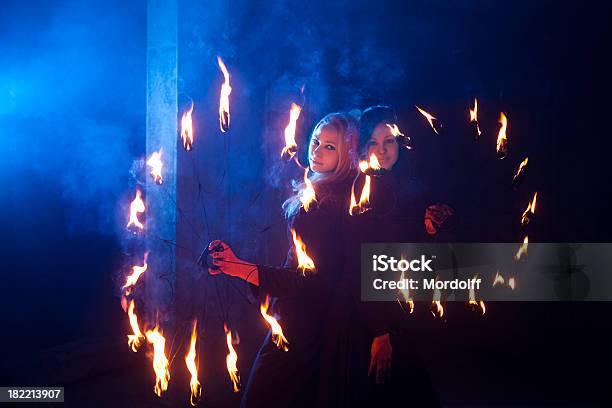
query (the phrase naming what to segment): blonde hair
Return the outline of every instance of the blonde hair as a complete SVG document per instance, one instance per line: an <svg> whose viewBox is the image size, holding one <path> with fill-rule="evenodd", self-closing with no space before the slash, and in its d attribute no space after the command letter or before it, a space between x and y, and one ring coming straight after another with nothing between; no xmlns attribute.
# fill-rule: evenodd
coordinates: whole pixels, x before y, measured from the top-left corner
<svg viewBox="0 0 612 408"><path fill-rule="evenodd" d="M310 140L314 136L320 133L323 127L332 126L339 136L337 148L338 154L338 162L334 171L326 173L314 173L309 169L308 177L313 186L317 195L317 200L325 199L324 186L339 182L347 179L357 167L357 147L359 131L357 119L350 114L344 113L332 113L327 115L318 122L311 133ZM300 199L306 187L303 181L298 182L293 181L293 190L294 194L285 201L282 205L286 218L290 218L296 215L301 205ZM320 192L323 196L319 197Z"/></svg>

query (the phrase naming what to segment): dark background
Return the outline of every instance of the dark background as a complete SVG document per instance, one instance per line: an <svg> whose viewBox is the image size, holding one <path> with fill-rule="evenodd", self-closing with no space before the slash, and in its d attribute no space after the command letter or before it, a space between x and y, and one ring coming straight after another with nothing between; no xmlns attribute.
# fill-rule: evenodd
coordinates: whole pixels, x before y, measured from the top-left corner
<svg viewBox="0 0 612 408"><path fill-rule="evenodd" d="M461 224L453 239L492 242L521 242L525 232L516 221L536 189L539 193L537 222L528 229L530 240L540 242L610 242L608 163L609 2L563 3L550 1L354 2L179 2L179 111L191 99L204 108L194 114L204 136L190 179L178 188L191 211L201 203L192 199L196 181L204 185L209 220L197 219L204 231L189 246L195 251L209 238L227 238L244 256L260 262L281 263L286 248L279 208L288 178L300 172L276 161L290 101L304 102L301 136L325 113L388 102L397 108L402 129L414 139L413 169L459 210ZM144 353L130 353L124 339L129 327L119 304L117 281L129 255L122 226L133 185L132 162L145 155L146 75L146 2L5 2L0 13L0 222L2 234L0 311L1 362L0 385L64 385L72 406L155 405L152 372ZM415 333L415 348L423 354L441 399L447 405L523 405L584 406L611 403L606 381L611 362L608 303L489 304L485 317L451 304L445 321L428 319L421 333ZM264 330L255 308L223 281L221 295L206 298L208 352L204 351L204 406L237 405L224 370L222 319L231 318L241 335L240 364L244 382ZM215 56L222 55L232 74L232 130L224 140L216 132L216 98L220 81ZM500 110L508 116L509 156L500 162L493 153ZM475 144L468 123L468 108L477 96L483 138ZM519 161L529 155L529 177L516 193L508 185ZM435 135L414 108L415 103L437 116L444 125L442 135ZM186 390L178 368L167 397L160 404L184 400ZM227 179L222 171L205 172L216 148L230 164ZM194 279L204 288L212 282L196 272ZM256 190L266 190L265 199L257 200Z"/></svg>

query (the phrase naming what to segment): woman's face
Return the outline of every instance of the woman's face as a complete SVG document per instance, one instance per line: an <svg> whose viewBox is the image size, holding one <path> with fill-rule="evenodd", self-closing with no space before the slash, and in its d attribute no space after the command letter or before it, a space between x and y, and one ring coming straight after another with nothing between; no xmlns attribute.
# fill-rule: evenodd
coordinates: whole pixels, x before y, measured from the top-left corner
<svg viewBox="0 0 612 408"><path fill-rule="evenodd" d="M338 146L339 148L339 137L338 133L333 126L326 125L323 126L312 136L309 147L309 159L310 169L317 173L324 173L333 172L337 167L339 159Z"/></svg>
<svg viewBox="0 0 612 408"><path fill-rule="evenodd" d="M396 138L392 133L390 128L384 123L380 123L375 128L367 144L367 155L368 159L372 154L375 154L380 164L385 169L389 171L398 160L399 147Z"/></svg>

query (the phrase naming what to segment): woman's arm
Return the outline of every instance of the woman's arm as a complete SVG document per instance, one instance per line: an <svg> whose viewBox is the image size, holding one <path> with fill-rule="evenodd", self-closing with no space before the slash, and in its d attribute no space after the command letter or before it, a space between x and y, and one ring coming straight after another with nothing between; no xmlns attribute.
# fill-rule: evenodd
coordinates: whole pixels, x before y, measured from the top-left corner
<svg viewBox="0 0 612 408"><path fill-rule="evenodd" d="M220 247L223 250L215 251L211 251L212 263L219 269L209 268L209 272L215 276L222 273L242 279L258 287L265 293L273 297L282 297L293 296L304 292L309 287L315 283L314 274L302 274L297 269L297 261L295 253L295 249L291 246L288 252L284 267L274 267L255 264L239 259L227 244L221 241L217 240L210 243L210 248Z"/></svg>

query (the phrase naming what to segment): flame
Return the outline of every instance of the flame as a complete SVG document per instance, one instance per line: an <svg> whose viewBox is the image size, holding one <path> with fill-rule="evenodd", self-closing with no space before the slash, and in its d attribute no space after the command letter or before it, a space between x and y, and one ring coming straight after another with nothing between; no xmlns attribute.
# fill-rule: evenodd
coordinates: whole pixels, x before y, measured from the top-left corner
<svg viewBox="0 0 612 408"><path fill-rule="evenodd" d="M520 260L523 256L527 256L528 240L528 236L525 236L523 243L515 255L515 260Z"/></svg>
<svg viewBox="0 0 612 408"><path fill-rule="evenodd" d="M370 156L369 163L369 168L371 168L373 170L380 170L381 168L381 166L375 154L373 154Z"/></svg>
<svg viewBox="0 0 612 408"><path fill-rule="evenodd" d="M397 137L400 136L404 136L404 135L399 129L397 125L398 124L389 124L387 123L386 125L390 130L393 136Z"/></svg>
<svg viewBox="0 0 612 408"><path fill-rule="evenodd" d="M129 221L126 228L128 228L133 225L140 229L144 229L144 225L139 221L138 216L139 213L143 213L145 210L145 205L142 199L140 190L136 189L136 194L134 199L130 205L130 214Z"/></svg>
<svg viewBox="0 0 612 408"><path fill-rule="evenodd" d="M181 121L181 139L182 137L184 147L186 151L190 151L192 147L193 141L193 135L194 137L193 131L192 114L194 107L193 102L189 110L183 113Z"/></svg>
<svg viewBox="0 0 612 408"><path fill-rule="evenodd" d="M496 148L498 156L501 159L505 158L507 153L507 139L506 135L507 125L507 119L503 112L500 113L500 118L499 122L501 125L498 135Z"/></svg>
<svg viewBox="0 0 612 408"><path fill-rule="evenodd" d="M527 167L528 161L528 157L526 157L520 164L518 169L516 173L513 178L513 184L521 177L525 170L526 165Z"/></svg>
<svg viewBox="0 0 612 408"><path fill-rule="evenodd" d="M402 295L406 304L408 304L410 308L410 314L412 314L414 310L414 302L411 297L410 294L408 286L404 289L400 289L400 292ZM400 277L400 281L404 279L404 273L402 270L402 273ZM403 254L402 253L401 259L405 259Z"/></svg>
<svg viewBox="0 0 612 408"><path fill-rule="evenodd" d="M233 388L234 392L238 392L240 389L240 375L237 366L237 361L238 357L236 352L233 346L232 339L232 332L228 329L226 324L224 324L224 328L226 335L226 340L228 349L228 353L226 357L226 363L228 372L231 380L233 384Z"/></svg>
<svg viewBox="0 0 612 408"><path fill-rule="evenodd" d="M188 353L185 356L185 362L189 372L191 376L190 381L190 386L191 392L190 401L191 405L195 406L197 400L201 399L201 394L202 388L200 383L198 380L198 370L196 362L197 352L196 354L197 331L197 320L194 320L193 323Z"/></svg>
<svg viewBox="0 0 612 408"><path fill-rule="evenodd" d="M516 285L514 277L512 277L508 279L508 286L513 290L515 290Z"/></svg>
<svg viewBox="0 0 612 408"><path fill-rule="evenodd" d="M478 113L478 109L477 100L475 97L474 104L474 109L469 109L470 117L470 122L475 124L477 133L477 136L480 136L482 133L479 127L477 115Z"/></svg>
<svg viewBox="0 0 612 408"><path fill-rule="evenodd" d="M437 120L434 116L425 111L419 107L415 105L415 106L420 113L425 117L436 134L439 134L433 123L433 120Z"/></svg>
<svg viewBox="0 0 612 408"><path fill-rule="evenodd" d="M444 314L444 308L441 302L441 294L440 290L436 287L434 290L433 297L432 305L436 305L436 311L439 317L442 318ZM436 314L436 312L435 314L433 310L431 312L435 318ZM437 278L436 276L435 281L437 281L438 277Z"/></svg>
<svg viewBox="0 0 612 408"><path fill-rule="evenodd" d="M285 142L285 146L282 150L281 157L286 153L290 156L290 160L294 156L297 150L297 146L295 138L297 121L300 115L301 111L301 107L293 102L291 105L289 122L284 131Z"/></svg>
<svg viewBox="0 0 612 408"><path fill-rule="evenodd" d="M521 226L523 226L529 223L530 221L530 214L533 215L535 214L535 209L537 197L537 190L534 194L532 201L529 203L521 218Z"/></svg>
<svg viewBox="0 0 612 408"><path fill-rule="evenodd" d="M144 337L142 333L139 328L137 316L134 311L135 307L134 300L131 300L128 309L129 322L134 334L128 335L128 344L131 348L133 352L137 352L138 348L139 348Z"/></svg>
<svg viewBox="0 0 612 408"><path fill-rule="evenodd" d="M393 136L397 138L398 137L403 137L406 141L403 143L406 148L407 149L411 151L412 147L410 143L410 137L406 137L400 130L397 125L398 124L389 124L387 123L386 125L390 130Z"/></svg>
<svg viewBox="0 0 612 408"><path fill-rule="evenodd" d="M262 315L270 327L272 332L271 336L272 340L276 345L279 349L283 349L284 351L288 351L288 342L283 333L282 328L276 319L272 316L267 313L269 308L270 298L267 294L265 300L260 307L260 311Z"/></svg>
<svg viewBox="0 0 612 408"><path fill-rule="evenodd" d="M310 205L314 200L316 203L316 194L313 186L311 182L308 177L309 166L305 168L304 175L304 179L305 187L300 198L303 207L306 212L309 210Z"/></svg>
<svg viewBox="0 0 612 408"><path fill-rule="evenodd" d="M475 305L480 306L483 315L484 315L486 311L484 301L477 302L475 298L475 290L474 283L477 278L477 275L475 275L471 282L472 284L470 288L469 289L469 299L468 304L471 305Z"/></svg>
<svg viewBox="0 0 612 408"><path fill-rule="evenodd" d="M155 394L161 398L161 394L167 390L168 384L170 377L169 366L169 362L165 354L165 339L162 332L160 332L157 324L154 329L146 332L147 341L153 345L154 353L153 362L153 366L156 376L156 383L154 389Z"/></svg>
<svg viewBox="0 0 612 408"><path fill-rule="evenodd" d="M162 171L163 163L161 159L162 150L160 147L160 150L156 152L153 152L147 162L147 165L151 167L151 171L150 174L153 178L156 183L161 185L163 182L163 178L161 173Z"/></svg>
<svg viewBox="0 0 612 408"><path fill-rule="evenodd" d="M149 253L150 252L146 252L144 256L143 265L141 266L136 265L132 266L132 273L126 277L126 282L121 289L127 289L126 295L130 295L130 288L135 285L138 281L141 275L146 271L148 267L147 260Z"/></svg>
<svg viewBox="0 0 612 408"><path fill-rule="evenodd" d="M370 155L369 161L361 160L359 163L359 167L361 171L361 172L365 173L368 169L376 170L380 170L381 166L378 160L376 155L374 153Z"/></svg>
<svg viewBox="0 0 612 408"><path fill-rule="evenodd" d="M231 94L232 89L230 85L230 80L229 73L224 63L220 57L217 57L217 61L220 68L224 76L224 82L221 87L219 107L219 118L220 128L221 132L225 132L229 129L230 123L229 95Z"/></svg>
<svg viewBox="0 0 612 408"><path fill-rule="evenodd" d="M499 271L497 271L495 276L494 281L492 286L494 287L498 284L504 285L503 284L505 283L504 279L502 275L500 275Z"/></svg>
<svg viewBox="0 0 612 408"><path fill-rule="evenodd" d="M296 235L295 229L292 228L291 231L294 245L296 249L297 256L298 262L298 271L299 269L303 275L307 272L305 271L314 272L315 268L314 262L307 253L305 244L302 241L300 237Z"/></svg>
<svg viewBox="0 0 612 408"><path fill-rule="evenodd" d="M360 197L359 203L357 203L355 198L354 189L351 192L351 201L349 209L349 214L354 216L354 213L361 214L367 211L370 207L370 203L369 199L371 179L369 175L365 175L365 181Z"/></svg>

